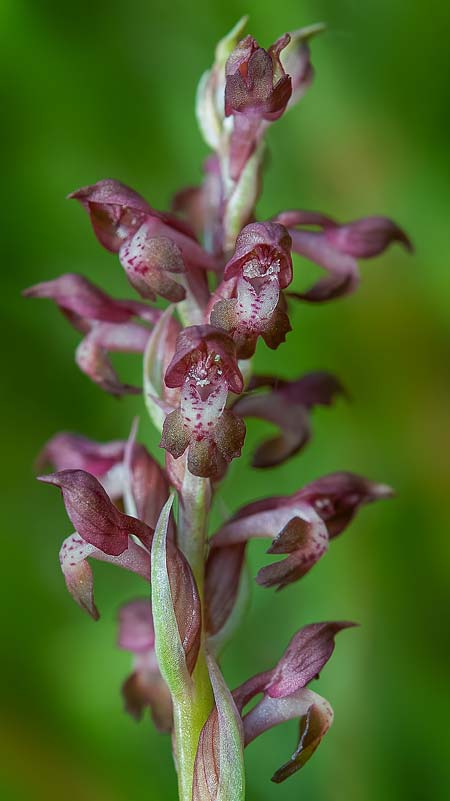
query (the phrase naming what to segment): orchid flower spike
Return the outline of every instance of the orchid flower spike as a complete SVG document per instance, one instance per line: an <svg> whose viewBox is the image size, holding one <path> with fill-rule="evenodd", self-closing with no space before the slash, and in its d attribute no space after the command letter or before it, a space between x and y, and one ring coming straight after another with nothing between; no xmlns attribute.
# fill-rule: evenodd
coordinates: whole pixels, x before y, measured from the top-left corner
<svg viewBox="0 0 450 801"><path fill-rule="evenodd" d="M277 430L258 444L251 458L253 467L271 469L295 457L310 442L316 406L330 406L347 392L339 378L325 369L297 373L304 350L292 351L292 369L282 379L268 366L259 374L252 357L269 359L263 348L279 349L292 329L287 307L289 298L318 303L347 295L359 286L359 259L375 258L396 242L411 252L412 245L404 230L387 217L373 215L342 224L322 213L293 210L260 221L257 212L265 163L265 132L303 97L314 79L310 42L325 27L321 24L286 32L265 50L246 29L245 16L218 43L211 68L201 78L196 97L196 117L210 151L203 164L201 184L176 191L170 212L156 210L137 192L116 179L101 180L71 193L86 212L100 246L117 257L135 298L115 299L83 275L66 273L28 288L24 296L51 300L81 336L75 357L77 365L98 387L115 396L141 393L141 389L122 382L111 361L113 352L141 354L144 405L157 432L146 446L137 441L136 421L128 438L101 442L67 430L52 435L37 458L41 481L59 488L73 531L62 542L59 559L66 586L76 603L96 621L100 617L94 594L93 562L102 561L131 572L141 582L142 596L123 604L118 613L118 647L130 653L133 666L121 689L126 711L139 721L148 710L158 731L170 733L181 801L245 801L244 748L262 733L286 720L299 719L299 742L292 755L271 777L275 783L283 781L306 763L332 725L332 706L309 687L332 655L336 633L355 624L344 622L313 623L298 630L275 667L259 672L232 691L221 671L220 657L246 615L250 586L246 545L254 538L268 539L270 561L260 567L255 581L264 588L282 589L307 575L365 504L392 496L391 488L342 469L308 482L290 494L277 494L276 479L271 494L229 513L222 497L215 515L217 530L209 523L213 504L228 470L243 451L247 418L257 418ZM323 268L327 275L303 292L291 291L294 274L293 252ZM331 449L322 448L325 464Z"/></svg>

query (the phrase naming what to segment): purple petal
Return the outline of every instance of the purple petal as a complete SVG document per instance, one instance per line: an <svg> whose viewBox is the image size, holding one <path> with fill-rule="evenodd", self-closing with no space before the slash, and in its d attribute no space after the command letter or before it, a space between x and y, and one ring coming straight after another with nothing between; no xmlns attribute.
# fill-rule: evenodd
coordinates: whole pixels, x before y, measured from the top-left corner
<svg viewBox="0 0 450 801"><path fill-rule="evenodd" d="M87 186L73 192L68 197L79 201L89 214L94 231L100 243L108 250L112 252L117 252L122 242L136 231L146 215L150 214L154 211L139 194L120 182L113 179L105 179L93 185Z"/></svg>
<svg viewBox="0 0 450 801"><path fill-rule="evenodd" d="M353 292L359 283L359 273L356 258L371 258L381 253L393 242L397 241L403 244L407 250L412 251L412 244L402 229L386 217L369 217L346 224L340 225L330 218L314 212L290 211L279 214L276 219L288 226L292 239L292 249L329 271L329 275L315 284L310 290L304 293L292 293L295 298L315 302L321 302ZM322 231L297 230L292 226L319 226Z"/></svg>
<svg viewBox="0 0 450 801"><path fill-rule="evenodd" d="M225 107L226 116L238 113L256 116L269 121L273 121L279 118L285 109L292 92L292 86L290 76L286 75L280 61L280 52L288 43L290 38L287 34L275 43L268 51L256 46L256 42L248 37L237 46L237 52L231 53L226 66Z"/></svg>
<svg viewBox="0 0 450 801"><path fill-rule="evenodd" d="M348 622L315 623L304 627L294 636L276 668L270 681L264 690L271 698L281 698L292 694L304 687L313 679L318 677L322 669L332 655L334 648L334 637L338 632L356 624Z"/></svg>
<svg viewBox="0 0 450 801"><path fill-rule="evenodd" d="M263 693L263 697L243 718L245 746L265 731L290 719L300 718L300 739L298 747L288 762L275 773L272 780L276 782L281 782L304 765L317 747L333 721L333 712L327 701L302 685L311 679L329 658L333 649L333 637L336 632L323 630L323 626L344 626L340 624L315 624L304 629L293 639L288 649L275 670L260 674L247 681L233 692L237 706L241 713L244 708L256 695ZM284 688L290 694L273 697L266 691L280 674L285 684ZM304 656L295 645L300 646L303 638ZM321 632L323 638L320 643L316 636ZM294 672L298 668L298 675Z"/></svg>
<svg viewBox="0 0 450 801"><path fill-rule="evenodd" d="M203 186L188 186L178 191L174 196L172 200L172 210L176 213L181 213L187 218L188 222L199 238L204 230L206 209L205 206L205 195Z"/></svg>
<svg viewBox="0 0 450 801"><path fill-rule="evenodd" d="M239 399L233 408L236 413L243 417L254 417L269 421L280 427L280 435L265 441L257 447L252 459L252 466L261 468L270 467L280 464L301 450L309 440L311 435L309 416L305 407L292 403L278 391L269 394L259 395L247 395Z"/></svg>
<svg viewBox="0 0 450 801"><path fill-rule="evenodd" d="M274 670L270 670L268 671L262 672L252 677L238 687L233 692L233 697L237 707L241 715L243 710L251 700L258 695L263 694L267 685L273 676Z"/></svg>
<svg viewBox="0 0 450 801"><path fill-rule="evenodd" d="M234 458L239 458L244 444L246 430L244 422L227 409L225 409L220 417L214 430L214 441L220 455L227 463L231 462Z"/></svg>
<svg viewBox="0 0 450 801"><path fill-rule="evenodd" d="M292 108L303 96L311 84L314 76L314 71L311 63L310 56L309 40L315 35L323 31L325 26L321 23L290 32L290 41L281 56L281 63L286 73L291 77L292 83L292 95L288 104L288 108Z"/></svg>
<svg viewBox="0 0 450 801"><path fill-rule="evenodd" d="M336 225L335 219L318 212L299 210L289 210L278 213L274 218L274 220L289 229L299 226L316 226L323 228Z"/></svg>
<svg viewBox="0 0 450 801"><path fill-rule="evenodd" d="M65 469L82 469L98 478L105 476L111 468L123 461L126 443L123 439L105 443L99 443L80 435L68 432L60 432L52 437L45 445L38 457L36 463L37 469L41 469L47 464L51 464L57 471Z"/></svg>
<svg viewBox="0 0 450 801"><path fill-rule="evenodd" d="M339 251L355 258L372 258L383 253L391 243L398 242L404 246L411 253L413 249L412 243L406 234L398 225L388 218L380 216L373 216L360 219L350 223L325 227L325 238L331 245Z"/></svg>
<svg viewBox="0 0 450 801"><path fill-rule="evenodd" d="M327 406L331 405L337 394L345 395L345 390L340 381L334 375L324 371L316 371L304 375L299 379L292 381L282 382L279 389L280 394L287 398L293 403L297 403L309 409L317 405Z"/></svg>
<svg viewBox="0 0 450 801"><path fill-rule="evenodd" d="M121 382L109 359L107 351L96 342L96 335L88 334L80 343L76 350L75 360L79 368L95 383L105 391L113 395L120 396L124 394L140 394L141 389Z"/></svg>
<svg viewBox="0 0 450 801"><path fill-rule="evenodd" d="M335 395L343 392L342 386L333 375L323 372L309 373L294 382L281 381L271 394L249 394L242 397L235 404L232 410L242 417L256 417L273 423L280 428L280 433L277 437L265 441L256 450L252 462L255 467L268 467L280 464L301 450L310 439L311 429L308 411L315 405L330 405ZM267 378L259 386L269 382L275 383L275 379Z"/></svg>
<svg viewBox="0 0 450 801"><path fill-rule="evenodd" d="M101 323L94 323L88 335L88 339L98 347L110 352L135 353L144 353L150 333L148 328L133 322L118 324L99 322Z"/></svg>
<svg viewBox="0 0 450 801"><path fill-rule="evenodd" d="M301 231L290 229L293 250L327 270L329 274L326 278L321 279L307 291L302 293L290 293L293 297L312 302L322 302L352 293L357 287L359 283L359 273L358 266L354 258L335 249L327 240L324 233L313 231Z"/></svg>
<svg viewBox="0 0 450 801"><path fill-rule="evenodd" d="M272 545L267 552L271 554L289 554L285 559L259 569L256 579L258 584L265 587L275 586L279 590L303 577L315 565L328 549L328 536L324 530L322 521L318 518L309 522L300 517L293 517L274 539Z"/></svg>
<svg viewBox="0 0 450 801"><path fill-rule="evenodd" d="M213 547L220 547L247 541L253 538L262 538L269 537L273 540L293 518L299 518L308 523L314 521L317 515L308 503L303 502L297 503L293 497L285 496L264 499L251 503L241 509L228 521L223 525L215 535L212 542Z"/></svg>
<svg viewBox="0 0 450 801"><path fill-rule="evenodd" d="M232 612L236 602L245 555L245 543L240 543L232 546L212 549L207 559L205 571L205 628L209 635L217 634L223 628Z"/></svg>
<svg viewBox="0 0 450 801"><path fill-rule="evenodd" d="M126 711L137 720L141 719L145 709L149 707L157 730L163 733L171 731L173 720L172 702L168 688L161 676L155 652L155 640L150 600L142 598L131 602L123 606L119 612L119 633L118 644L120 648L131 651L134 655L133 663L134 671L123 684L122 691Z"/></svg>
<svg viewBox="0 0 450 801"><path fill-rule="evenodd" d="M179 410L175 410L165 417L163 425L162 435L159 446L171 454L174 459L179 459L187 449L190 443L190 433L185 426L183 420L182 416Z"/></svg>
<svg viewBox="0 0 450 801"><path fill-rule="evenodd" d="M102 486L94 476L82 470L64 470L59 472L39 477L40 481L57 486L61 489L67 513L75 529L83 540L111 556L117 556L126 551L130 534L137 536L146 546L150 545L153 533L151 529L140 521L121 513L112 503Z"/></svg>
<svg viewBox="0 0 450 801"><path fill-rule="evenodd" d="M225 66L225 71L226 75L234 75L242 66L247 64L251 56L259 47L258 43L254 37L248 34L238 42L228 57Z"/></svg>
<svg viewBox="0 0 450 801"><path fill-rule="evenodd" d="M115 180L104 180L76 191L68 196L80 201L89 214L94 231L101 244L110 252L118 252L122 244L136 233L136 232L145 221L149 234L154 237L166 237L174 242L180 249L184 260L203 269L217 269L216 260L200 246L188 225L173 214L157 212L138 194L128 187Z"/></svg>
<svg viewBox="0 0 450 801"><path fill-rule="evenodd" d="M272 778L273 782L280 783L301 768L312 755L333 722L333 712L328 702L316 693L306 689L302 689L290 697L279 699L275 699L265 696L259 704L244 717L244 732L246 745L262 733L272 727L291 719L300 718L300 737L298 746L290 760L277 771Z"/></svg>
<svg viewBox="0 0 450 801"><path fill-rule="evenodd" d="M210 478L214 481L220 481L225 475L227 464L213 440L195 440L189 445L188 456L188 469L193 475L206 478Z"/></svg>
<svg viewBox="0 0 450 801"><path fill-rule="evenodd" d="M150 598L139 598L124 605L120 608L118 617L119 623L118 642L118 646L122 649L130 651L135 654L143 653L154 648L155 639Z"/></svg>
<svg viewBox="0 0 450 801"><path fill-rule="evenodd" d="M108 295L95 285L82 276L74 273L67 273L53 280L41 283L31 287L23 292L23 296L37 298L47 298L52 300L62 309L88 320L95 320L113 323L120 323L127 322L132 316L138 316L155 323L160 315L159 311L137 301L132 301L117 300Z"/></svg>
<svg viewBox="0 0 450 801"><path fill-rule="evenodd" d="M166 684L147 654L138 657L136 669L127 679L122 686L122 693L125 705L125 710L137 721L141 719L146 708L150 708L152 719L156 729L161 733L170 733L173 727L173 713L171 696ZM146 666L145 661L150 661L150 667Z"/></svg>
<svg viewBox="0 0 450 801"><path fill-rule="evenodd" d="M273 541L269 553L288 554L287 558L262 568L258 573L257 581L264 586L278 586L279 589L305 575L327 550L329 540L327 530L322 521L311 506L302 503L295 505L289 498L271 499L251 505L240 512L220 529L211 541L214 548L245 542L254 537L270 537Z"/></svg>

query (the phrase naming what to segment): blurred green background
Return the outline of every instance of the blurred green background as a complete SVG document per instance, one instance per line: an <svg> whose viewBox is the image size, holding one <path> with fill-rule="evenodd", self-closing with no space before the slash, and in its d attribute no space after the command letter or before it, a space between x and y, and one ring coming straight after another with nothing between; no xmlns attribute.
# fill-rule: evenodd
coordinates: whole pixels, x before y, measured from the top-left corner
<svg viewBox="0 0 450 801"><path fill-rule="evenodd" d="M169 740L158 737L147 720L137 725L122 712L119 688L130 667L128 657L115 646L115 615L121 602L144 591L141 581L101 564L96 569L97 600L103 615L97 625L81 614L65 590L57 559L60 542L71 530L58 496L35 482L31 465L43 442L57 430L70 429L104 441L127 434L134 413L143 412L140 398L117 402L92 385L72 364L77 336L49 302L21 300L20 289L66 271L81 271L115 295L133 296L116 259L97 246L82 209L63 200L68 191L104 177L117 177L144 193L155 207L165 207L178 186L198 182L205 151L192 113L196 82L211 60L214 45L244 11L251 13L251 30L266 46L283 31L324 19L330 29L312 44L317 81L300 106L269 131L271 157L260 214L293 207L322 210L345 220L372 213L392 215L413 236L417 250L413 258L394 246L383 258L362 265L362 289L351 298L316 308L299 305L293 311L294 332L278 352L257 351L257 368L293 377L310 368L335 370L352 394L352 401L314 414L315 439L304 453L276 471L249 472L249 454L263 431L253 422L242 462L234 465L221 495L221 507L234 509L249 499L293 490L318 475L344 467L394 485L397 499L365 509L317 567L301 582L278 595L255 587L250 615L224 660L225 677L234 685L275 662L295 629L310 621L351 618L363 626L342 634L318 687L335 708L335 724L315 757L302 772L279 787L269 783L271 773L289 756L296 742L294 724L267 734L247 750L248 801L442 801L449 798L449 501L450 460L449 293L449 10L441 0L305 0L169 3L96 1L3 0L0 7L3 158L3 361L3 544L1 685L4 696L0 727L1 801L136 801L177 797ZM139 359L118 359L126 379L139 381ZM144 420L140 431L155 453L158 438ZM264 547L251 548L252 572L262 563Z"/></svg>

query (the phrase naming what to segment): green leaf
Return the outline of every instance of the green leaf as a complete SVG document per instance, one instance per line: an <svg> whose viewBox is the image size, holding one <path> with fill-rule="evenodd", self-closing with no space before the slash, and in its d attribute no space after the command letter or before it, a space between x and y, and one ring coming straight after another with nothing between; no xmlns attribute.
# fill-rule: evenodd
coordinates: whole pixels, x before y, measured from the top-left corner
<svg viewBox="0 0 450 801"><path fill-rule="evenodd" d="M243 751L244 742L242 721L230 691L215 660L211 655L207 655L208 668L215 701L215 706L204 726L201 733L195 764L192 801L243 801L245 797L245 777Z"/></svg>
<svg viewBox="0 0 450 801"><path fill-rule="evenodd" d="M155 635L155 647L160 671L168 686L172 695L176 698L183 698L188 693L192 692L193 684L187 667L185 653L181 639L173 602L167 562L167 533L170 514L174 498L173 493L162 509L154 534L151 555L152 563L151 568L152 606Z"/></svg>

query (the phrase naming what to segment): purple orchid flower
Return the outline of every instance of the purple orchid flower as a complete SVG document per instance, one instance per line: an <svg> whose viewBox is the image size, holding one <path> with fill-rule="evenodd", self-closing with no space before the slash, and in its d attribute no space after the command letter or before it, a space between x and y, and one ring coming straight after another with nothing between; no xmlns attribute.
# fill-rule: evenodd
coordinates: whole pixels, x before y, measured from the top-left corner
<svg viewBox="0 0 450 801"><path fill-rule="evenodd" d="M289 211L277 215L276 220L287 227L292 239L292 249L325 269L329 274L304 293L290 293L293 297L311 302L322 302L352 293L359 285L359 273L357 258L372 258L383 253L391 243L400 242L410 253L414 248L404 231L391 220L385 217L369 217L345 224L339 224L331 218L315 212ZM311 226L320 230L310 230Z"/></svg>
<svg viewBox="0 0 450 801"><path fill-rule="evenodd" d="M110 252L118 253L130 283L144 298L154 298L157 294L176 302L185 297L185 289L173 276L182 274L186 268L194 270L198 268L216 270L216 262L199 244L189 226L173 214L157 212L136 192L118 181L107 179L73 192L69 197L78 200L89 214L93 230L99 241Z"/></svg>
<svg viewBox="0 0 450 801"><path fill-rule="evenodd" d="M188 449L188 469L195 475L207 477L218 477L222 475L227 463L240 454L245 434L245 424L225 407L229 391L239 393L243 387L243 379L237 364L234 342L222 330L209 325L190 327L181 332L178 338L174 356L165 374L165 384L171 388L180 387L180 407L169 414L164 422L161 444L175 458L179 458Z"/></svg>
<svg viewBox="0 0 450 801"><path fill-rule="evenodd" d="M333 711L328 702L306 686L317 677L333 653L335 636L340 631L356 624L348 622L330 622L305 626L293 638L281 659L273 669L256 675L233 691L233 696L236 712L242 719L242 737L244 747L269 729L292 719L300 719L299 743L289 761L277 770L271 780L280 783L299 770L313 754L333 722ZM221 754L220 729L221 705L216 703L201 732L194 773L194 786L193 801L216 801L221 797L218 793L221 781ZM245 708L258 694L263 696L250 711L243 715Z"/></svg>
<svg viewBox="0 0 450 801"><path fill-rule="evenodd" d="M279 427L280 431L279 435L264 442L256 449L252 461L253 467L264 468L279 465L300 451L309 442L311 435L310 412L317 405L330 406L336 395L346 393L337 378L324 371L310 373L294 381L284 381L271 377L254 377L250 383L249 389L257 388L266 385L272 387L271 391L262 394L253 392L239 398L232 408L234 412L243 417L255 417L273 423Z"/></svg>
<svg viewBox="0 0 450 801"><path fill-rule="evenodd" d="M115 395L140 392L139 388L124 384L119 379L109 359L108 352L143 353L149 337L149 329L132 321L132 317L138 317L146 323L154 324L159 319L161 312L140 302L116 300L112 298L82 276L70 273L63 275L56 279L38 284L24 291L24 296L29 297L47 298L53 300L76 330L84 335L76 351L76 362L82 371L105 391Z"/></svg>
<svg viewBox="0 0 450 801"><path fill-rule="evenodd" d="M81 470L66 470L43 476L38 479L61 488L67 513L76 532L64 542L60 554L61 565L69 591L80 606L90 613L95 620L100 616L94 603L92 571L86 559L91 558L111 563L136 573L148 581L150 580L150 550L153 538L153 530L144 522L121 512L113 504L96 478ZM182 553L172 540L167 539L167 566L175 614L188 669L191 673L195 666L200 645L201 627L201 615L200 602L196 585L190 566Z"/></svg>
<svg viewBox="0 0 450 801"><path fill-rule="evenodd" d="M286 335L291 329L281 291L291 283L292 279L291 239L285 226L268 222L248 224L237 237L235 253L225 267L223 288L219 287L216 296L225 295L212 308L210 317L211 323L226 330L236 343L237 353L240 358L248 358L253 355L258 337L262 336L268 347L275 348L285 340Z"/></svg>
<svg viewBox="0 0 450 801"><path fill-rule="evenodd" d="M290 496L282 496L254 502L242 508L227 522L222 526L212 539L211 544L214 549L248 542L252 538L272 538L272 544L268 550L269 554L287 554L285 559L262 568L257 575L257 582L266 587L276 586L280 589L304 576L327 551L329 540L344 530L361 506L378 499L392 497L392 491L389 487L369 481L352 473L335 473L313 482Z"/></svg>

